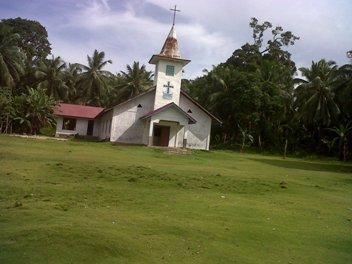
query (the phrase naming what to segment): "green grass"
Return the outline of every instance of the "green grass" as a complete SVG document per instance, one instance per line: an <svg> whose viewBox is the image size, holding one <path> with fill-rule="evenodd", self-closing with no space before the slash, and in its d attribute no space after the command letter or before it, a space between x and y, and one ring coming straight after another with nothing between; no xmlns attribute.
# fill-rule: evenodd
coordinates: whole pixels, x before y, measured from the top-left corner
<svg viewBox="0 0 352 264"><path fill-rule="evenodd" d="M23 139L0 135L0 263L345 263L352 263L352 165L331 161L306 160L247 154L226 151L196 152L190 155L169 155L160 150L143 147L115 146L108 143ZM286 189L279 186L282 181L286 182Z"/></svg>

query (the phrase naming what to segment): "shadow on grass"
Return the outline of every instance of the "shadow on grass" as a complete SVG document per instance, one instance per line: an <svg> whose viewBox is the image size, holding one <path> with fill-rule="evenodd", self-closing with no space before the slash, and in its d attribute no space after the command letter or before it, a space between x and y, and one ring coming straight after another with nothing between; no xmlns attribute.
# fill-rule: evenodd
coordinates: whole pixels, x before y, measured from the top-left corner
<svg viewBox="0 0 352 264"><path fill-rule="evenodd" d="M268 159L264 159L248 158L251 160L259 162L278 167L292 169L306 170L313 171L324 171L333 172L348 173L352 173L352 165L334 164L322 163L314 162L300 161L284 160Z"/></svg>

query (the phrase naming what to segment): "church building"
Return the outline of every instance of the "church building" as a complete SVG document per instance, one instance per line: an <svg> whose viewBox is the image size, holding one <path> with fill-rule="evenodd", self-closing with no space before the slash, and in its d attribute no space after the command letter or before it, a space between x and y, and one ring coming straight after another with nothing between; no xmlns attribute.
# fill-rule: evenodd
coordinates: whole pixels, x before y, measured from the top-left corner
<svg viewBox="0 0 352 264"><path fill-rule="evenodd" d="M160 53L152 56L148 63L155 65L154 84L150 89L137 96L108 109L103 108L60 103L55 110L57 120L57 127L56 136L77 134L81 136L92 136L100 139L118 143L133 144L152 146L160 146L177 148L181 147L185 148L209 150L211 129L212 122L222 123L213 115L181 89L181 83L183 68L191 61L181 57L174 24L173 24Z"/></svg>

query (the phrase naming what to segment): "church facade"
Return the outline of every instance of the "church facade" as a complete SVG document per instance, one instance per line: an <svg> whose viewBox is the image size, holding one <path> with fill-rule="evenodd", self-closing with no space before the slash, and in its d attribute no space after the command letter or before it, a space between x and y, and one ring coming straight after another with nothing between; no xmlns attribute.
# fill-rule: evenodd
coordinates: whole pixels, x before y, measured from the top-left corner
<svg viewBox="0 0 352 264"><path fill-rule="evenodd" d="M59 104L55 111L57 118L57 136L71 134L78 134L82 136L91 136L117 143L134 144L151 146L178 147L209 150L212 121L222 123L213 115L181 89L181 83L183 68L191 61L181 57L174 25L173 25L162 48L160 53L152 56L149 62L155 65L154 84L149 90L109 109L94 108L83 106L64 104ZM75 113L68 108L77 108ZM92 112L89 116L86 111Z"/></svg>

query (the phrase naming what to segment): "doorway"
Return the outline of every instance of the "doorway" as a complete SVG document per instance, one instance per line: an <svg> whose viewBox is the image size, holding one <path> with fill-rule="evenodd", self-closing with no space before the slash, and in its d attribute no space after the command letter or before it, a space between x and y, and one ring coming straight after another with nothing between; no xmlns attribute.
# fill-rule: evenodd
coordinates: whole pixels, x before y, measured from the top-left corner
<svg viewBox="0 0 352 264"><path fill-rule="evenodd" d="M153 136L153 145L156 146L161 146L168 147L169 144L170 128L171 127L167 126L154 125Z"/></svg>
<svg viewBox="0 0 352 264"><path fill-rule="evenodd" d="M87 134L88 136L92 136L93 135L94 125L94 120L90 120L88 121Z"/></svg>

